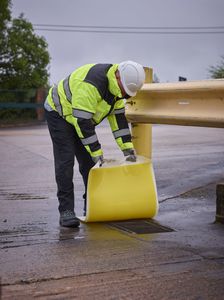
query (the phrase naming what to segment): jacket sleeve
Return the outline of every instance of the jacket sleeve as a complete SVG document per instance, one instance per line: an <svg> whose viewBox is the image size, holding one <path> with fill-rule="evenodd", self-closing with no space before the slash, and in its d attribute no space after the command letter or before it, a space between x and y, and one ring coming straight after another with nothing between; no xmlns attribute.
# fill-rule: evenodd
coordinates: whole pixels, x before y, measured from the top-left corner
<svg viewBox="0 0 224 300"><path fill-rule="evenodd" d="M97 104L99 97L98 92L95 87L87 83L82 82L81 81L72 98L72 122L81 141L84 146L91 156L94 157L102 155L102 151L101 146L96 135L95 126L92 120L93 115L96 111Z"/></svg>
<svg viewBox="0 0 224 300"><path fill-rule="evenodd" d="M135 147L133 147L131 135L127 120L125 114L125 108L124 101L122 100L118 100L115 105L113 112L108 116L108 120L115 139L118 145L122 151L129 149L133 149Z"/></svg>

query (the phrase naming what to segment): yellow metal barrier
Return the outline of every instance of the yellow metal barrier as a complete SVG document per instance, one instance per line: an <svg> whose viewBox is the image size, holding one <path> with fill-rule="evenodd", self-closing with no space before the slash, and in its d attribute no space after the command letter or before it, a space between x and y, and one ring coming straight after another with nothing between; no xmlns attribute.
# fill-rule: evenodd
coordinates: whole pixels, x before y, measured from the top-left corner
<svg viewBox="0 0 224 300"><path fill-rule="evenodd" d="M138 93L136 97L127 101L126 110L126 116L131 123L169 124L210 127L224 127L224 79L211 80L171 83L166 83L144 84L142 90Z"/></svg>
<svg viewBox="0 0 224 300"><path fill-rule="evenodd" d="M164 83L148 84L152 80L148 77L147 83L145 83L142 89L135 98L128 100L126 104L126 114L127 118L132 124L132 132L134 145L137 153L151 158L151 124L161 124L182 125L224 128L224 79L185 82L171 83Z"/></svg>

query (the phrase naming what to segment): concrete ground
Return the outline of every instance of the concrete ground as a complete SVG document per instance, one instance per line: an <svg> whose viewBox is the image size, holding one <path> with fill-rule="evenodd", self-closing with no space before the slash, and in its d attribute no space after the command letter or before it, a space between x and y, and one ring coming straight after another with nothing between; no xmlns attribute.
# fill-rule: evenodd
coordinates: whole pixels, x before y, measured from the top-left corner
<svg viewBox="0 0 224 300"><path fill-rule="evenodd" d="M0 271L1 283L0 294L3 299L172 299L224 299L224 225L215 223L216 205L216 184L224 181L224 129L219 129L157 125L153 126L153 159L160 206L159 214L155 217L155 221L174 230L170 232L147 234L135 234L114 228L108 223L81 224L80 229L59 228L51 142L45 125L35 127L0 129L0 254ZM120 158L122 154L118 150L108 127L104 124L97 130L106 158ZM76 194L76 212L81 215L83 203L82 197L83 187L76 165L74 178Z"/></svg>

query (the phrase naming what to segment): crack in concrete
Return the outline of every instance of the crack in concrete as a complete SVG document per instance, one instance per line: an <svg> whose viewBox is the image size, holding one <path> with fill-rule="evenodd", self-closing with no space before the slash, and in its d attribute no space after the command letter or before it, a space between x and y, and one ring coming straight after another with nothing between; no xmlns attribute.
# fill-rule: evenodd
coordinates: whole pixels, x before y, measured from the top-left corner
<svg viewBox="0 0 224 300"><path fill-rule="evenodd" d="M185 196L187 194L201 189L204 188L208 187L210 185L217 183L217 181L213 181L215 182L211 182L205 185L200 186L184 192L177 195L175 195L170 197L164 198L166 199L159 200L159 203L163 203L167 201L167 200L171 200L177 198Z"/></svg>
<svg viewBox="0 0 224 300"><path fill-rule="evenodd" d="M136 268L128 268L118 269L107 271L103 271L88 273L83 274L71 275L59 277L52 277L36 279L24 279L10 283L2 283L2 287L5 286L11 286L16 285L27 284L40 283L49 281L65 279L80 277L89 276L94 275L107 274L115 272L119 272L132 271L142 270L142 267L137 267L139 268L134 267ZM201 259L188 259L190 260L186 260L171 262L167 262L153 265L153 264L149 266L150 268L153 267L159 266L174 265L183 263L183 264L191 262L199 262L203 260Z"/></svg>

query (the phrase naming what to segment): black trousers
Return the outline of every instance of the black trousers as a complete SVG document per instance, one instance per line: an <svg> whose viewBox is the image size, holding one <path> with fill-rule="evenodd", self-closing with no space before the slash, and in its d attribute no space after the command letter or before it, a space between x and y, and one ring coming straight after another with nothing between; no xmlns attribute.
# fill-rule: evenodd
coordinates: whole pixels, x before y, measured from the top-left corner
<svg viewBox="0 0 224 300"><path fill-rule="evenodd" d="M46 111L46 117L50 134L52 140L53 146L54 159L55 169L55 175L57 186L57 195L59 202L59 212L62 212L66 210L74 210L74 196L73 173L75 156L79 164L79 170L82 176L85 187L85 193L83 197L85 199L84 210L85 212L86 200L86 193L88 178L89 170L95 165L90 155L85 148L81 142L80 138L78 136L74 127L63 119L57 112L53 111L50 112Z"/></svg>

